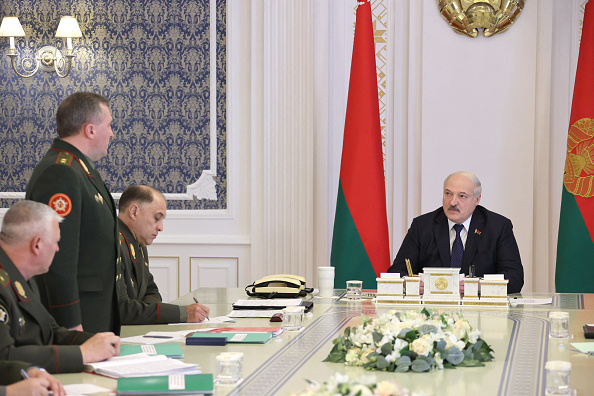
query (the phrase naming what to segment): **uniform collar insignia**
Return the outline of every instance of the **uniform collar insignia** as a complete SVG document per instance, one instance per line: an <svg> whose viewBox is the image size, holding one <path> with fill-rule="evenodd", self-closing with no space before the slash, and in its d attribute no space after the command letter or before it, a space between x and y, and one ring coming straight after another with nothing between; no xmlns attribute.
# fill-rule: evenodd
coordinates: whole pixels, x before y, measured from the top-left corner
<svg viewBox="0 0 594 396"><path fill-rule="evenodd" d="M22 297L26 299L27 297L25 291L23 287L19 281L14 281L14 284L17 290L17 291Z"/></svg>

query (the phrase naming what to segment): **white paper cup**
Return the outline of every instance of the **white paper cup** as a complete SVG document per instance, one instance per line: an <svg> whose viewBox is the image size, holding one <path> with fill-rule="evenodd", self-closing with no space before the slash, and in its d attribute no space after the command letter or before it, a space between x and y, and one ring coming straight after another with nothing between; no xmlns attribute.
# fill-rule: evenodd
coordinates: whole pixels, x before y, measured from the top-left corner
<svg viewBox="0 0 594 396"><path fill-rule="evenodd" d="M334 290L334 285L335 267L329 266L318 267L318 277L319 297L332 297Z"/></svg>

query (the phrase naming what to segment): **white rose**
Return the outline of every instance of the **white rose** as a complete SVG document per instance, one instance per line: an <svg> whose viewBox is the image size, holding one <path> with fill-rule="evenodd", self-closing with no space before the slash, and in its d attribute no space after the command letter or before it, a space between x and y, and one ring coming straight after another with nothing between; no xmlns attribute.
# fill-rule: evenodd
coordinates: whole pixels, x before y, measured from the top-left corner
<svg viewBox="0 0 594 396"><path fill-rule="evenodd" d="M430 343L427 339L423 338L420 338L413 341L410 347L412 351L420 355L427 356L429 355L433 348L432 343Z"/></svg>

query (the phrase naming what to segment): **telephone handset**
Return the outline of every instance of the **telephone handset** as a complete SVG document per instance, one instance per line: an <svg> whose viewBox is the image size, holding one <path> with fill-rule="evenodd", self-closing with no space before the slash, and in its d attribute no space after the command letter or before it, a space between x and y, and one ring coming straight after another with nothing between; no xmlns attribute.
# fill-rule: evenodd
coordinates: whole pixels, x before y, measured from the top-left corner
<svg viewBox="0 0 594 396"><path fill-rule="evenodd" d="M277 274L263 277L245 288L246 292L249 296L254 296L266 298L289 298L302 297L306 295L306 293L310 293L314 290L305 288L305 278L300 276L288 274ZM251 287L252 288L251 292L247 289Z"/></svg>

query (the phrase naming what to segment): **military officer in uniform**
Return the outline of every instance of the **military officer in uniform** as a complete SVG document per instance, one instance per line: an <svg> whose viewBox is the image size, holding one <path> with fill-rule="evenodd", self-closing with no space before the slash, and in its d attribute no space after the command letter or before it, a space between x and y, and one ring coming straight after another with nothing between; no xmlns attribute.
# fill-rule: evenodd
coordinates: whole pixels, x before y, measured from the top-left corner
<svg viewBox="0 0 594 396"><path fill-rule="evenodd" d="M44 370L31 365L30 363L15 361L0 361L0 372L3 374L0 377L0 396L48 395L50 390L54 396L62 396L66 395L62 383ZM24 380L22 374L23 370L29 378Z"/></svg>
<svg viewBox="0 0 594 396"><path fill-rule="evenodd" d="M59 106L56 115L58 137L36 167L29 181L25 198L47 204L65 219L60 225L62 236L60 248L48 273L36 279L40 290L42 301L60 326L92 332L109 331L119 334L120 325L115 284L118 252L116 212L114 202L98 171L94 168L93 163L106 155L110 140L113 135L111 127L112 120L107 99L96 93L80 92L69 96Z"/></svg>
<svg viewBox="0 0 594 396"><path fill-rule="evenodd" d="M122 324L144 324L180 322L200 322L209 316L209 308L199 303L184 306L162 303L162 298L149 270L148 254L146 246L151 244L163 227L163 222L166 216L166 200L160 192L147 186L131 186L124 191L120 198L118 220L120 236L121 275L118 276L118 288L120 303L120 311Z"/></svg>
<svg viewBox="0 0 594 396"><path fill-rule="evenodd" d="M13 205L4 215L0 237L0 360L15 360L26 361L43 368L52 373L80 372L83 368L83 364L97 362L119 355L120 338L110 332L95 334L68 329L58 326L53 318L40 302L36 283L29 280L33 277L47 272L59 247L61 218L48 206L40 203L24 200Z"/></svg>

